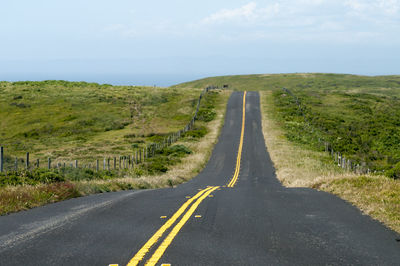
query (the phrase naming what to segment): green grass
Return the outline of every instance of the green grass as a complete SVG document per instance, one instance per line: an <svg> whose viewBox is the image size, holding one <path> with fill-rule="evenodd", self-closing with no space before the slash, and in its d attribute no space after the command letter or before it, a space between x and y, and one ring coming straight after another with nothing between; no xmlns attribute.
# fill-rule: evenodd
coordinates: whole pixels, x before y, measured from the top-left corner
<svg viewBox="0 0 400 266"><path fill-rule="evenodd" d="M352 160L359 163L366 162L369 168L378 171L385 171L388 176L400 179L400 87L380 88L366 88L356 89L350 88L327 88L320 90L312 89L296 88L291 91L300 99L305 120L291 96L282 91L274 92L275 103L278 108L280 116L285 123L288 138L299 143L307 144L316 149L324 149L319 139L329 142L335 151L339 151ZM310 121L310 127L305 121Z"/></svg>
<svg viewBox="0 0 400 266"><path fill-rule="evenodd" d="M102 168L102 156L109 156L119 158L119 155L133 154L136 150L152 143L163 142L171 131L175 132L185 126L193 115L199 94L198 90L131 87L115 87L107 85L58 81L46 81L44 82L30 82L2 83L5 92L2 99L6 108L0 113L6 126L2 128L0 141L6 150L6 173L0 173L0 186L11 185L33 185L53 182L107 179L129 175L134 176L150 175L166 172L168 168L180 162L180 158L192 152L182 144L155 151L154 155L132 169L117 169L117 171L95 171L95 158L99 159ZM85 167L76 169L62 166L58 169L48 170L40 169L31 171L13 171L15 153L21 156L26 151L14 143L19 141L30 145L30 156L42 159L42 168L46 165L42 154L53 158L53 167L58 162L78 159L81 166L91 163L90 170ZM206 124L216 117L215 106L222 103L218 91L211 91L204 96L201 102L195 128L183 134L183 140L196 142L207 133ZM72 102L70 112L51 116L48 122L54 130L44 131L39 122L47 118L41 116L42 109L51 110L59 107L67 100ZM112 100L105 104L96 100L100 97L106 97L109 90L113 91ZM6 102L7 98L20 101L25 99L24 107L19 107L13 102L7 106ZM20 169L24 167L24 159L18 158ZM102 145L96 141L101 136L103 140L106 144ZM41 94L32 96L32 91L41 91ZM75 130L75 134L66 136L65 132L69 132ZM22 108L24 112L15 112L14 108ZM135 109L126 116L125 110ZM91 94L97 95L95 100L91 101ZM115 163L111 160L111 170ZM130 106L133 100L136 106ZM87 150L81 150L82 145ZM47 178L56 175L53 179Z"/></svg>
<svg viewBox="0 0 400 266"><path fill-rule="evenodd" d="M154 156L130 169L104 170L96 171L92 169L63 167L49 170L43 168L27 171L10 171L14 164L15 155L19 157L18 162L21 170L24 164L22 157L29 147L32 163L37 158L41 158L43 167L45 157L52 157L53 163L80 159L80 166L90 161L94 167L94 160L128 154L133 154L134 150L155 142L161 142L171 133L182 129L192 118L201 90L180 88L155 88L114 86L80 82L46 81L44 82L18 82L14 83L0 82L1 98L0 120L2 124L0 143L5 146L7 171L0 174L0 214L5 214L71 198L97 193L130 189L140 189L171 186L187 180L192 176L173 176L175 172L166 174L171 169L180 169L179 165L183 160L187 163L193 151L200 152L194 156L202 156L211 149L211 145L205 150L203 146L210 140L201 140L209 131L209 122L215 126L216 111L221 113L227 99L227 94L214 91L207 93L202 99L197 120L194 128L184 134L178 143L156 151ZM72 130L74 134L64 134ZM25 145L14 145L21 142ZM203 148L198 149L198 143Z"/></svg>
<svg viewBox="0 0 400 266"><path fill-rule="evenodd" d="M195 103L201 91L200 89L187 89L100 85L95 83L55 81L45 81L41 82L0 82L0 144L5 147L5 153L10 164L14 164L14 157L23 157L26 152L30 152L32 160L38 158L44 163L47 157L51 157L56 161L66 161L77 159L83 162L108 156L117 156L131 153L134 147L144 147L148 136L155 135L165 135L183 128L193 115L195 108Z"/></svg>
<svg viewBox="0 0 400 266"><path fill-rule="evenodd" d="M220 86L227 84L231 89L255 91L264 90L275 90L284 87L292 89L300 89L324 90L329 88L333 88L343 90L348 90L349 88L358 89L369 89L369 92L374 93L374 92L379 93L386 88L400 88L400 76L363 76L340 74L330 74L312 73L300 74L269 74L243 75L212 77L179 84L172 87L179 88L186 88L190 87L195 88L202 88L207 85L213 85ZM395 91L393 96L398 95Z"/></svg>

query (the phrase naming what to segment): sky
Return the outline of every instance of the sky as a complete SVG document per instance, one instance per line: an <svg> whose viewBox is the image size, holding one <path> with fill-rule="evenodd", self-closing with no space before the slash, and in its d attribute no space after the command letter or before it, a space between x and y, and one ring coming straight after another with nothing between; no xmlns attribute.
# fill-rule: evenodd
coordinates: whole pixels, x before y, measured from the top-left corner
<svg viewBox="0 0 400 266"><path fill-rule="evenodd" d="M0 5L0 80L35 80L58 79L117 84L170 86L177 83L209 76L244 74L314 72L372 75L400 74L400 0L277 0L273 1L207 0L198 1L180 0L149 0L145 1L129 0L15 0L11 1L1 0Z"/></svg>

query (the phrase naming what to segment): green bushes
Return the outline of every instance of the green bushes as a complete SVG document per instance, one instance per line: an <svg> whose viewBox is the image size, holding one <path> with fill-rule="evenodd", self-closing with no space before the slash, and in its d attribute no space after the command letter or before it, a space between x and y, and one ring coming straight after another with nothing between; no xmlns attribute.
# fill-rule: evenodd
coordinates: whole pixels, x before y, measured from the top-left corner
<svg viewBox="0 0 400 266"><path fill-rule="evenodd" d="M175 145L168 147L167 147L161 150L161 153L168 156L171 155L179 157L182 157L187 154L191 154L192 152L191 150L184 145L178 144L179 145Z"/></svg>
<svg viewBox="0 0 400 266"><path fill-rule="evenodd" d="M214 110L204 109L200 109L198 113L197 118L198 120L206 122L209 122L215 119L216 115L216 112Z"/></svg>
<svg viewBox="0 0 400 266"><path fill-rule="evenodd" d="M60 173L66 177L64 178L70 181L80 181L85 180L85 181L97 179L103 179L103 180L117 177L117 172L102 170L98 171L98 172L92 169L70 168L62 168L61 170L60 168Z"/></svg>
<svg viewBox="0 0 400 266"><path fill-rule="evenodd" d="M195 126L194 129L191 130L184 133L183 136L184 138L194 140L201 138L207 134L208 132L207 128L204 126Z"/></svg>
<svg viewBox="0 0 400 266"><path fill-rule="evenodd" d="M50 170L42 168L38 168L31 171L20 171L18 172L12 171L5 173L0 173L0 187L8 185L14 186L19 185L29 185L46 184L62 182L67 181L85 181L97 179L102 179L102 180L114 178L118 176L118 172L108 171L95 171L91 169L71 168L52 169Z"/></svg>
<svg viewBox="0 0 400 266"><path fill-rule="evenodd" d="M214 120L216 116L216 112L214 111L216 100L217 100L218 92L208 92L204 97L201 103L197 116L197 120L207 122Z"/></svg>
<svg viewBox="0 0 400 266"><path fill-rule="evenodd" d="M380 171L385 170L386 175L395 178L399 177L397 165L400 161L400 99L396 97L389 97L384 93L388 93L386 89L377 94L377 89L373 93L351 93L350 90L340 91L326 89L318 90L309 89L293 90L294 94L300 99L302 112L301 113L293 97L280 90L273 93L277 114L284 123L288 140L307 145L318 150L323 150L322 141L328 141L335 151L339 151L351 160L358 162L366 162L370 169Z"/></svg>
<svg viewBox="0 0 400 266"><path fill-rule="evenodd" d="M12 185L12 186L25 184L30 185L35 185L41 183L47 184L50 183L61 182L66 180L64 176L57 171L48 170L40 168L32 171L11 172L5 173L0 173L0 186Z"/></svg>
<svg viewBox="0 0 400 266"><path fill-rule="evenodd" d="M400 178L400 162L399 162L392 167L394 168L392 168L386 172L386 175L391 178L398 179Z"/></svg>
<svg viewBox="0 0 400 266"><path fill-rule="evenodd" d="M143 166L148 173L151 174L167 172L168 170L168 166L170 166L180 162L182 157L188 154L190 154L193 152L189 148L184 145L175 145L164 148L157 152L155 156L148 159Z"/></svg>

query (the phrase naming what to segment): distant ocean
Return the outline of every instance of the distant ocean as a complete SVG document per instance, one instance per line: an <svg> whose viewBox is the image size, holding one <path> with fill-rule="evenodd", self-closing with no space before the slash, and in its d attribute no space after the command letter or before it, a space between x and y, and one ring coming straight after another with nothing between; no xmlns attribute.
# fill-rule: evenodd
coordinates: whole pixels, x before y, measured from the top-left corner
<svg viewBox="0 0 400 266"><path fill-rule="evenodd" d="M12 82L17 81L31 81L54 80L80 81L100 83L100 84L123 85L137 85L166 87L206 77L206 76L197 75L159 74L88 74L56 74L52 73L50 74L5 74L0 75L0 81L8 81Z"/></svg>

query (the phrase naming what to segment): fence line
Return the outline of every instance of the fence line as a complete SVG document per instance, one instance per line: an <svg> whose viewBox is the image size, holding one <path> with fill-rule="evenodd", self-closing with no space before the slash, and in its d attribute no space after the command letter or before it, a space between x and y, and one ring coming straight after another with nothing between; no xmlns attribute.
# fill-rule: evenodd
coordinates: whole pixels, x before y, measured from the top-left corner
<svg viewBox="0 0 400 266"><path fill-rule="evenodd" d="M344 155L341 151L336 151L331 143L319 137L318 140L319 144L324 144L325 152L329 154L336 165L341 168L348 171L352 171L358 174L368 174L372 172L365 162L356 162L351 160ZM312 132L315 132L312 124L307 118L303 110L304 110L298 97L293 94L290 90L286 88L281 89L288 94L293 97L299 110L305 121L307 126L310 127Z"/></svg>
<svg viewBox="0 0 400 266"><path fill-rule="evenodd" d="M185 132L193 129L200 107L201 101L206 93L210 91L218 88L218 86L209 86L204 88L197 101L196 111L190 121L181 129L168 135L160 142L147 144L144 148L139 148L134 150L131 155L119 156L118 161L116 156L112 158L108 157L103 158L103 169L101 169L99 159L95 159L93 164L79 164L78 160L75 160L68 165L64 162L59 162L55 165L53 165L52 157L47 159L47 169L52 169L57 168L57 169L69 167L74 168L84 168L93 169L97 171L103 170L132 169L136 165L138 165L144 162L149 158L155 156L156 152L161 150L171 145L179 140ZM20 165L24 165L24 170L31 170L35 168L40 168L40 160L37 158L35 163L31 164L29 151L26 154L25 160L16 157L13 166L11 161L11 168L16 172L20 170ZM0 172L5 172L5 164L4 147L0 146ZM10 165L9 161L7 165Z"/></svg>

